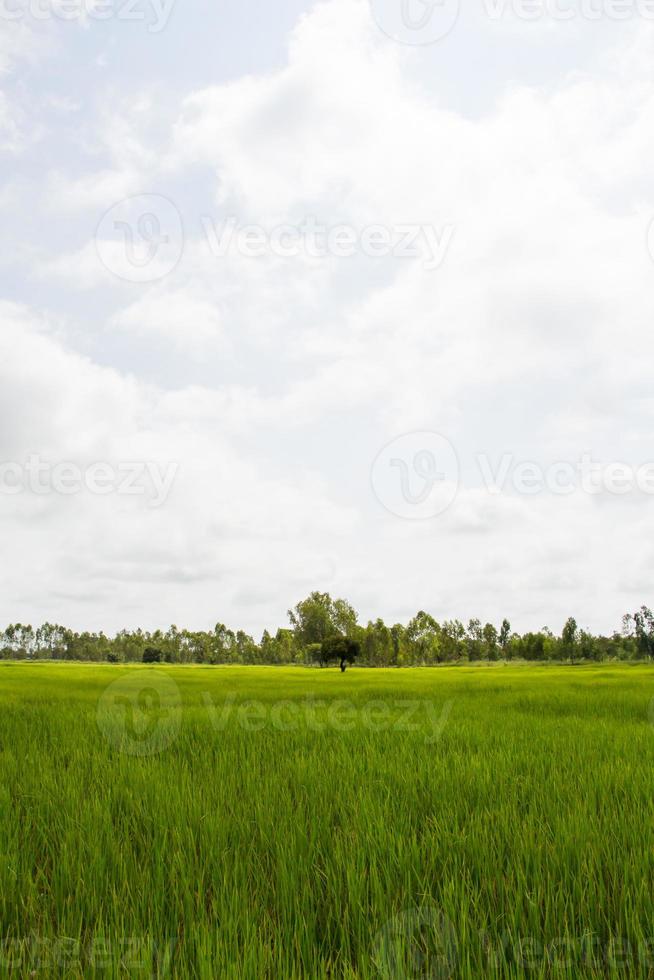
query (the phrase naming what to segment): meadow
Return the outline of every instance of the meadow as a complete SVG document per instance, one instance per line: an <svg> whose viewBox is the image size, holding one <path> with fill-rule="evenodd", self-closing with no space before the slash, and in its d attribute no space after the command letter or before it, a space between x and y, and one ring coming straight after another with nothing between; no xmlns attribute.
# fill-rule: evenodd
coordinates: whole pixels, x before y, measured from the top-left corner
<svg viewBox="0 0 654 980"><path fill-rule="evenodd" d="M644 665L447 667L430 669L359 669L199 667L1 663L0 668L0 976L337 979L654 976L654 731L650 716L654 669Z"/></svg>

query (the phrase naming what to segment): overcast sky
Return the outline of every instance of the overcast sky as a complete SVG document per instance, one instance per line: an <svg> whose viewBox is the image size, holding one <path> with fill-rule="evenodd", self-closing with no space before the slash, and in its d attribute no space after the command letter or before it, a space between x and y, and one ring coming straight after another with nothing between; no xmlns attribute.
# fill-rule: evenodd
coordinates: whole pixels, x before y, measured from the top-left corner
<svg viewBox="0 0 654 980"><path fill-rule="evenodd" d="M617 630L623 613L652 598L654 477L652 358L654 250L654 5L644 0L560 0L540 10L516 0L427 3L422 0L238 0L0 0L0 276L0 531L2 538L1 622L57 621L80 629L232 625L255 633L286 624L286 609L316 587L350 599L362 617L404 621L422 607L440 618L511 619L514 628L560 627L568 614L594 630Z"/></svg>

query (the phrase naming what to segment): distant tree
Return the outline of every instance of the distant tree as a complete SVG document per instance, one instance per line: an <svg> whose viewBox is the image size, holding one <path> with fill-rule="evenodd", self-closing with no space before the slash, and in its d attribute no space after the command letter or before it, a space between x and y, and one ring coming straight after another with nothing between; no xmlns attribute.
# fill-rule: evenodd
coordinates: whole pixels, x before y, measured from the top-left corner
<svg viewBox="0 0 654 980"><path fill-rule="evenodd" d="M498 632L494 625L487 623L483 628L483 639L487 658L491 661L496 661L498 658Z"/></svg>
<svg viewBox="0 0 654 980"><path fill-rule="evenodd" d="M578 631L577 644L579 655L582 660L588 660L599 661L605 659L607 642L604 638L595 638L587 631L582 629Z"/></svg>
<svg viewBox="0 0 654 980"><path fill-rule="evenodd" d="M357 614L350 604L340 598L335 600L328 594L315 591L308 598L298 603L288 614L297 641L303 649L313 643L323 643L328 637L340 635L352 636L357 623Z"/></svg>
<svg viewBox="0 0 654 980"><path fill-rule="evenodd" d="M504 617L500 630L498 642L503 654L506 655L507 649L511 635L511 625L507 618Z"/></svg>
<svg viewBox="0 0 654 980"><path fill-rule="evenodd" d="M468 657L470 661L479 660L482 658L482 654L483 648L482 644L483 634L481 622L478 618L474 618L469 621L467 632Z"/></svg>
<svg viewBox="0 0 654 980"><path fill-rule="evenodd" d="M574 664L578 640L578 628L576 620L571 616L566 622L562 631L561 642L562 650L564 658L569 659L571 664Z"/></svg>
<svg viewBox="0 0 654 980"><path fill-rule="evenodd" d="M217 623L210 638L209 650L210 660L212 664L219 664L234 663L236 656L236 637L233 631L221 623Z"/></svg>
<svg viewBox="0 0 654 980"><path fill-rule="evenodd" d="M343 636L333 636L327 638L321 645L320 658L322 663L326 664L335 661L340 663L340 668L341 672L345 672L347 664L353 664L360 653L360 647L358 642Z"/></svg>
<svg viewBox="0 0 654 980"><path fill-rule="evenodd" d="M65 644L65 631L61 626L45 623L35 631L35 644L37 656L42 657L48 657L54 659L61 659Z"/></svg>
<svg viewBox="0 0 654 980"><path fill-rule="evenodd" d="M394 661L394 645L391 631L384 623L382 619L377 619L374 623L370 621L362 632L362 645L364 662L370 666L392 665Z"/></svg>
<svg viewBox="0 0 654 980"><path fill-rule="evenodd" d="M4 643L10 649L12 657L16 659L32 659L36 649L36 635L32 626L18 623L8 626L4 632Z"/></svg>
<svg viewBox="0 0 654 980"><path fill-rule="evenodd" d="M253 664L257 662L257 646L253 638L248 634L241 630L236 632L236 646L238 659L239 663L248 664Z"/></svg>
<svg viewBox="0 0 654 980"><path fill-rule="evenodd" d="M445 621L441 628L440 641L443 660L449 662L460 660L464 655L466 651L465 639L466 633L463 623L460 620L456 619L452 621Z"/></svg>
<svg viewBox="0 0 654 980"><path fill-rule="evenodd" d="M307 646L306 653L307 660L311 663L319 663L322 668L329 662L325 658L323 651L324 644L320 643L312 643Z"/></svg>
<svg viewBox="0 0 654 980"><path fill-rule="evenodd" d="M390 634L392 646L392 665L397 666L402 666L405 662L405 651L406 643L405 639L406 629L404 625L397 623L390 627Z"/></svg>
<svg viewBox="0 0 654 980"><path fill-rule="evenodd" d="M180 663L181 635L176 625L172 624L166 632L163 645L164 649L164 658L167 663Z"/></svg>
<svg viewBox="0 0 654 980"><path fill-rule="evenodd" d="M137 662L142 661L146 644L143 631L139 629L134 632L123 630L118 633L114 641L114 649L119 653L121 661L130 662Z"/></svg>
<svg viewBox="0 0 654 980"><path fill-rule="evenodd" d="M633 616L638 652L643 656L650 658L654 658L654 615L649 607L643 605Z"/></svg>
<svg viewBox="0 0 654 980"><path fill-rule="evenodd" d="M529 632L520 637L516 647L516 652L526 660L531 661L541 661L545 659L545 637L542 632L536 633Z"/></svg>
<svg viewBox="0 0 654 980"><path fill-rule="evenodd" d="M440 638L441 628L434 618L429 614L421 610L416 615L408 624L406 628L405 637L412 650L412 662L416 664L431 664L435 662L440 662Z"/></svg>
<svg viewBox="0 0 654 980"><path fill-rule="evenodd" d="M381 618L360 627L354 608L343 599L334 599L327 593L315 592L289 612L292 628L278 629L274 636L264 630L260 644L242 630L235 632L218 623L213 631L192 631L171 626L167 631L122 630L111 638L102 633L79 632L47 622L37 628L16 622L0 630L0 659L13 660L44 658L77 662L243 664L297 664L338 662L343 670L355 660L367 666L400 666L499 658L544 662L566 658L572 663L582 661L627 660L646 657L654 660L654 613L647 605L624 617L622 633L595 636L579 628L571 617L557 637L545 626L538 633L514 634L507 618L503 620L499 633L492 624L471 618L467 630L457 618L440 624L427 612L421 611L406 624L387 626Z"/></svg>
<svg viewBox="0 0 654 980"><path fill-rule="evenodd" d="M358 616L353 606L347 600L341 599L334 599L332 609L332 619L337 630L341 633L349 637L355 633L357 628Z"/></svg>
<svg viewBox="0 0 654 980"><path fill-rule="evenodd" d="M301 662L302 653L301 649L297 645L293 631L287 628L279 628L275 636L274 642L278 651L279 661L282 663L290 663Z"/></svg>

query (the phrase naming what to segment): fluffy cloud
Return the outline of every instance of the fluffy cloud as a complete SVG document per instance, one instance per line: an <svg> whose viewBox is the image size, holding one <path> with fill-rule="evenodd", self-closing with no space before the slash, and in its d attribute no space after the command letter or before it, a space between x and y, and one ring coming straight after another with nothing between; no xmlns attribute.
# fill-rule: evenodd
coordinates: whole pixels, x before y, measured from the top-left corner
<svg viewBox="0 0 654 980"><path fill-rule="evenodd" d="M619 626L620 614L647 593L653 557L646 535L652 498L576 492L570 496L518 493L512 485L493 495L485 486L478 459L574 463L588 450L604 464L623 459L635 466L649 459L649 366L646 354L654 311L654 265L647 247L654 188L649 169L654 90L651 80L652 31L627 24L596 64L547 85L511 84L485 112L462 114L416 70L418 54L392 43L374 27L366 2L319 2L290 37L287 63L281 69L192 91L162 109L149 91L105 114L82 158L98 165L74 176L51 168L44 185L50 213L76 220L73 245L43 248L35 280L77 299L61 316L39 317L18 306L4 308L1 400L17 416L4 434L4 459L22 458L27 451L66 460L158 460L179 463L179 475L169 500L158 510L135 498L10 501L12 519L21 517L29 552L43 555L36 570L26 562L8 601L23 602L31 615L96 625L161 624L166 618L205 625L217 616L258 630L283 620L284 608L313 586L350 596L365 615L410 616L420 605L440 616L511 616L517 626L557 626L570 613L596 629ZM428 268L423 251L415 257L312 255L309 249L286 259L270 249L255 259L236 248L221 256L206 236L207 218L221 227L232 216L239 225L257 224L267 233L312 218L329 226L348 224L359 240L369 226L454 230L438 268ZM461 466L461 491L446 513L423 524L387 512L370 487L370 467L382 445L409 430L442 432L454 443ZM121 195L166 194L184 221L184 254L167 277L149 284L120 283L100 261L91 236L102 215ZM25 553L25 539L9 528L10 554ZM93 309L77 308L83 289Z"/></svg>
<svg viewBox="0 0 654 980"><path fill-rule="evenodd" d="M307 471L280 477L266 472L265 461L245 455L237 443L220 432L220 400L204 390L170 393L89 361L69 349L48 321L36 321L25 309L5 304L0 311L0 388L5 425L1 431L3 540L7 556L4 595L13 608L29 607L30 615L66 619L66 615L118 627L124 621L160 622L168 616L212 616L218 603L229 608L231 594L246 587L253 568L256 581L270 581L268 612L274 616L280 578L305 581L315 568L329 568L322 535L339 537L352 528L353 509L332 504L316 476ZM68 496L54 491L49 470L38 478L44 492L9 493L16 479L6 471L6 463L26 465L32 456L47 464L72 463L85 471L99 462L117 470L124 464L151 463L162 473L173 464L177 475L163 506L154 508L151 486L143 496L121 491L103 495L85 491ZM75 612L74 596L85 593L85 613ZM57 599L64 591L72 598L69 604Z"/></svg>

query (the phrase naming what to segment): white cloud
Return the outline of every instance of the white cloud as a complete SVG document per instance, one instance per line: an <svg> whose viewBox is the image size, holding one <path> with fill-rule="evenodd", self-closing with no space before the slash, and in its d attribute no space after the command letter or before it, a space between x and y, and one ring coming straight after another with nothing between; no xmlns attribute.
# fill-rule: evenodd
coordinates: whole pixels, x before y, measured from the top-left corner
<svg viewBox="0 0 654 980"><path fill-rule="evenodd" d="M48 575L70 596L85 594L89 621L208 622L214 614L257 628L279 622L287 605L313 585L351 596L366 615L405 616L424 606L443 616L512 616L517 626L558 625L570 612L594 627L615 627L632 592L649 587L652 557L646 543L650 500L490 496L481 488L474 455L513 453L518 460L574 460L587 448L606 461L649 456L649 341L654 305L654 262L647 250L647 228L654 215L654 184L649 171L654 107L650 26L625 27L597 65L546 85L511 84L489 110L468 118L450 108L443 94L415 81L417 53L400 49L376 30L364 0L319 3L292 34L286 67L189 92L180 109L137 91L104 114L80 152L84 168L52 168L45 183L51 216L71 215L86 245L42 250L37 281L74 307L63 328L17 308L5 310L6 365L0 401L18 410L19 424L4 434L7 453L34 451L102 458L173 459L183 466L168 507L146 514L130 501L52 502L39 512L46 537L44 565L30 588L27 572L21 584L28 604L51 594ZM269 228L313 216L329 224L456 227L443 267L429 272L418 259L215 256L202 232L202 215L230 216ZM453 440L463 464L462 490L446 516L419 526L385 513L369 489L369 467L384 443L408 429L442 431ZM162 282L136 286L115 280L100 263L91 236L102 214L120 198L134 193L167 195L183 215L186 241L182 260ZM64 345L62 335L82 337L86 360ZM74 599L64 609L79 622Z"/></svg>
<svg viewBox="0 0 654 980"><path fill-rule="evenodd" d="M128 307L121 310L111 321L111 325L125 331L157 338L168 341L183 350L188 349L192 352L207 348L222 346L225 325L218 307L208 299L202 297L201 290L189 287L173 291L165 289L147 292Z"/></svg>
<svg viewBox="0 0 654 980"><path fill-rule="evenodd" d="M0 311L0 398L3 418L17 420L0 431L0 452L3 462L23 464L33 455L50 462L71 462L83 468L101 462L114 466L125 462L155 461L163 467L173 461L180 467L171 495L160 510L151 509L146 498L127 495L0 494L4 552L3 595L12 608L20 609L26 594L34 616L69 618L118 628L122 621L160 623L171 617L213 616L218 585L227 613L232 592L246 590L255 565L259 584L268 580L273 594L288 569L290 592L303 568L329 567L321 558L321 535L337 538L352 529L353 510L330 502L319 479L308 471L269 476L263 461L249 456L221 427L220 416L209 392L167 393L89 361L66 348L46 320L36 321L26 309L5 304ZM83 615L73 598L83 592L86 597ZM72 598L62 604L63 592Z"/></svg>
<svg viewBox="0 0 654 980"><path fill-rule="evenodd" d="M127 197L138 188L138 180L136 174L119 169L91 173L72 179L62 173L50 172L48 179L48 183L44 197L50 210L57 211L80 211L88 213L94 210L105 209Z"/></svg>
<svg viewBox="0 0 654 980"><path fill-rule="evenodd" d="M23 115L18 106L4 93L0 90L0 155L17 155L25 146L26 138Z"/></svg>

